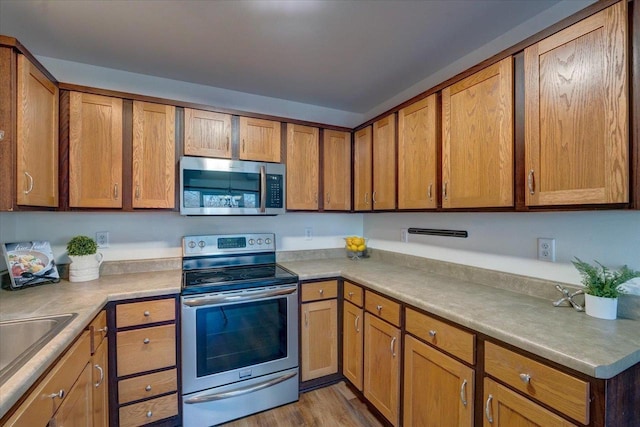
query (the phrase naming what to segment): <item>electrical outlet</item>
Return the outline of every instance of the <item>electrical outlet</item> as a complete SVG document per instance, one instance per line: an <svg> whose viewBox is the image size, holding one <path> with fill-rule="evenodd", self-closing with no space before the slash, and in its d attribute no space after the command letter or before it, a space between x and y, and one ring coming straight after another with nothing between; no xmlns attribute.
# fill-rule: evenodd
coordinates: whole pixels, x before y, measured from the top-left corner
<svg viewBox="0 0 640 427"><path fill-rule="evenodd" d="M109 246L109 232L107 231L102 231L100 232L96 232L96 243L97 241L98 248L108 248Z"/></svg>
<svg viewBox="0 0 640 427"><path fill-rule="evenodd" d="M554 238L537 238L538 246L538 259L543 261L554 262L556 261L555 240Z"/></svg>
<svg viewBox="0 0 640 427"><path fill-rule="evenodd" d="M312 240L313 235L311 227L306 227L305 230L305 240Z"/></svg>
<svg viewBox="0 0 640 427"><path fill-rule="evenodd" d="M409 232L408 234L408 229L401 229L401 241L404 242L408 242Z"/></svg>

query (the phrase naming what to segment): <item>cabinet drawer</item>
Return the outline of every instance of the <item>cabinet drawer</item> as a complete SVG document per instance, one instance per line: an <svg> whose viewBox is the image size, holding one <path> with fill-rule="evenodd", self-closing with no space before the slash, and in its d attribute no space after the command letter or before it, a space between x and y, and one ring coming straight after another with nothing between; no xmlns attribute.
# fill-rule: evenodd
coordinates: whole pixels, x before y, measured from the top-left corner
<svg viewBox="0 0 640 427"><path fill-rule="evenodd" d="M301 289L301 297L303 302L317 300L337 298L337 280L329 280L331 281L326 281L310 283L306 283L302 284Z"/></svg>
<svg viewBox="0 0 640 427"><path fill-rule="evenodd" d="M490 342L485 342L485 372L528 396L532 397L550 406L584 424L589 424L589 383L504 348Z"/></svg>
<svg viewBox="0 0 640 427"><path fill-rule="evenodd" d="M177 394L170 395L157 398L131 405L119 408L119 427L131 427L143 425L174 416L178 414L178 403Z"/></svg>
<svg viewBox="0 0 640 427"><path fill-rule="evenodd" d="M355 305L362 308L363 302L363 290L361 287L354 284L350 282L344 281L344 288L343 297L345 301L348 301Z"/></svg>
<svg viewBox="0 0 640 427"><path fill-rule="evenodd" d="M117 335L117 375L121 376L168 367L176 366L176 333L174 325L160 326L120 332Z"/></svg>
<svg viewBox="0 0 640 427"><path fill-rule="evenodd" d="M90 337L88 332L84 332L47 375L7 422L4 426L23 426L27 427L40 426L45 426L66 398L75 382L83 371L90 359ZM50 395L59 393L63 391L63 398L51 398Z"/></svg>
<svg viewBox="0 0 640 427"><path fill-rule="evenodd" d="M91 335L91 354L95 353L96 350L106 336L107 334L107 324L106 311L103 310L96 316L89 326L89 331Z"/></svg>
<svg viewBox="0 0 640 427"><path fill-rule="evenodd" d="M118 382L118 389L119 403L123 404L134 401L152 397L177 390L177 372L175 368L171 370L164 371L123 380Z"/></svg>
<svg viewBox="0 0 640 427"><path fill-rule="evenodd" d="M423 314L411 309L406 309L406 331L427 342L471 364L475 363L474 353L475 335L438 320L430 316Z"/></svg>
<svg viewBox="0 0 640 427"><path fill-rule="evenodd" d="M150 324L159 322L175 320L175 301L173 298L167 299L139 302L135 303L120 304L116 306L116 324L117 328Z"/></svg>
<svg viewBox="0 0 640 427"><path fill-rule="evenodd" d="M373 292L366 290L365 293L365 308L366 310L391 323L396 326L400 326L400 304L399 304Z"/></svg>

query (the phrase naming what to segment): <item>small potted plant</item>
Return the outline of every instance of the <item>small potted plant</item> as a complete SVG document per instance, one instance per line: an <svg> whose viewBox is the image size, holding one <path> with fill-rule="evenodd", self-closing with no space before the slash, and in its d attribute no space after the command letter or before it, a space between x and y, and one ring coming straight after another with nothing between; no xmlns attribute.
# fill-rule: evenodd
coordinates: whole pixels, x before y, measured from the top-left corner
<svg viewBox="0 0 640 427"><path fill-rule="evenodd" d="M77 282L93 280L99 278L99 268L102 262L103 257L101 253L97 253L98 246L96 242L88 236L80 235L72 238L67 245L67 250L71 263L69 267L69 280L72 282Z"/></svg>
<svg viewBox="0 0 640 427"><path fill-rule="evenodd" d="M576 261L572 262L582 277L582 283L585 287L585 309L587 314L594 317L611 320L616 319L618 298L622 292L619 287L624 283L636 277L640 277L640 272L629 269L626 265L618 270L611 270L597 261L595 266L585 262L576 257Z"/></svg>

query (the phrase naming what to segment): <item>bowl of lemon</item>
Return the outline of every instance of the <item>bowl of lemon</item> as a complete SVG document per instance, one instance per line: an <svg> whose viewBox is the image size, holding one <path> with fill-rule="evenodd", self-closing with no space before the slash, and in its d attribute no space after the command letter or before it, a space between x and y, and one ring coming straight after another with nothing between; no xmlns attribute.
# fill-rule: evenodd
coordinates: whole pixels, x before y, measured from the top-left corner
<svg viewBox="0 0 640 427"><path fill-rule="evenodd" d="M363 237L357 236L350 236L344 238L345 242L345 249L348 257L355 260L362 258L366 258L368 256L367 251L368 251L367 244L367 239Z"/></svg>

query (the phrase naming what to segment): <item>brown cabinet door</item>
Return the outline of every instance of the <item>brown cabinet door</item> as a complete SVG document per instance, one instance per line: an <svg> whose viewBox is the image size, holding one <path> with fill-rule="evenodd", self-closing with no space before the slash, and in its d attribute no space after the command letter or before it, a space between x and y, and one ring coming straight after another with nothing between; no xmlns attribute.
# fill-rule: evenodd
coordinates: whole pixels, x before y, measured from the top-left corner
<svg viewBox="0 0 640 427"><path fill-rule="evenodd" d="M133 101L133 160L132 193L133 197L132 206L136 208L173 208L175 204L175 176L176 172L175 149L175 106Z"/></svg>
<svg viewBox="0 0 640 427"><path fill-rule="evenodd" d="M69 206L75 207L122 208L123 146L123 103L122 99L84 93L70 92L69 143Z"/></svg>
<svg viewBox="0 0 640 427"><path fill-rule="evenodd" d="M438 136L437 127L436 93L426 98L400 110L398 116L398 209L428 209L437 207L437 140Z"/></svg>
<svg viewBox="0 0 640 427"><path fill-rule="evenodd" d="M362 391L363 383L363 329L364 325L363 310L350 303L345 301L343 305L343 374L358 390Z"/></svg>
<svg viewBox="0 0 640 427"><path fill-rule="evenodd" d="M514 180L513 165L513 59L509 57L486 68L443 90L442 97L443 122L442 129L442 207L447 208L502 207L513 206L513 184Z"/></svg>
<svg viewBox="0 0 640 427"><path fill-rule="evenodd" d="M332 130L324 130L323 134L324 184L324 210L345 211L349 211L351 207L351 138L349 132L336 131Z"/></svg>
<svg viewBox="0 0 640 427"><path fill-rule="evenodd" d="M197 156L227 158L231 158L231 131L232 127L231 122L231 115L207 111L185 108L184 154L188 156Z"/></svg>
<svg viewBox="0 0 640 427"><path fill-rule="evenodd" d="M474 402L474 370L410 336L405 334L404 371L404 424L410 426L473 426Z"/></svg>
<svg viewBox="0 0 640 427"><path fill-rule="evenodd" d="M374 210L386 210L395 209L396 205L396 134L395 114L390 115L373 123L373 188L372 201Z"/></svg>
<svg viewBox="0 0 640 427"><path fill-rule="evenodd" d="M108 362L108 339L105 337L92 357L92 373L93 421L93 427L108 427L109 413Z"/></svg>
<svg viewBox="0 0 640 427"><path fill-rule="evenodd" d="M551 426L564 427L576 426L511 390L488 378L484 378L484 427L512 427L516 426L539 427Z"/></svg>
<svg viewBox="0 0 640 427"><path fill-rule="evenodd" d="M380 412L394 426L398 425L399 418L400 368L401 349L400 330L369 313L365 313L364 362L364 395Z"/></svg>
<svg viewBox="0 0 640 427"><path fill-rule="evenodd" d="M21 205L58 207L58 88L23 55L19 53L17 67L17 155L16 180L17 204Z"/></svg>
<svg viewBox="0 0 640 427"><path fill-rule="evenodd" d="M625 203L629 201L629 179L627 18L627 2L622 1L525 49L525 161L528 187L525 193L526 205L548 205Z"/></svg>
<svg viewBox="0 0 640 427"><path fill-rule="evenodd" d="M373 160L372 147L372 127L369 126L354 133L354 182L353 186L354 196L354 211L368 211L372 210L372 204L371 200L372 194L372 164Z"/></svg>
<svg viewBox="0 0 640 427"><path fill-rule="evenodd" d="M92 367L90 363L87 363L79 377L71 389L58 410L54 418L55 422L49 425L69 427L93 427L92 398L93 389L92 376Z"/></svg>
<svg viewBox="0 0 640 427"><path fill-rule="evenodd" d="M338 338L337 321L337 300L333 299L302 304L301 347L301 372L302 382L338 372L337 342Z"/></svg>
<svg viewBox="0 0 640 427"><path fill-rule="evenodd" d="M287 190L286 194L287 204L287 209L294 210L318 210L319 170L319 128L291 124L287 124L287 146L286 155L287 175L286 179Z"/></svg>
<svg viewBox="0 0 640 427"><path fill-rule="evenodd" d="M240 149L239 158L245 160L263 161L279 163L281 160L281 122L245 117L240 117Z"/></svg>

